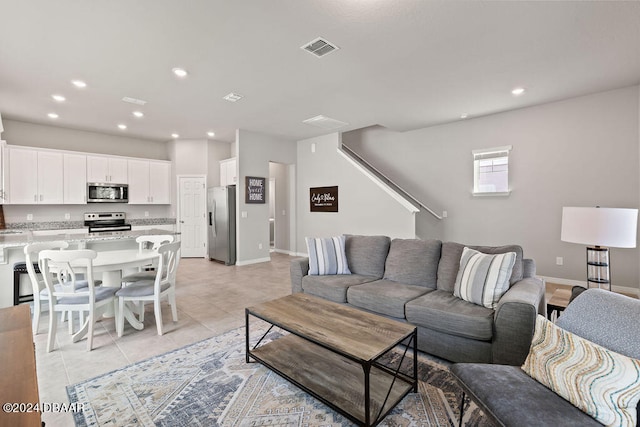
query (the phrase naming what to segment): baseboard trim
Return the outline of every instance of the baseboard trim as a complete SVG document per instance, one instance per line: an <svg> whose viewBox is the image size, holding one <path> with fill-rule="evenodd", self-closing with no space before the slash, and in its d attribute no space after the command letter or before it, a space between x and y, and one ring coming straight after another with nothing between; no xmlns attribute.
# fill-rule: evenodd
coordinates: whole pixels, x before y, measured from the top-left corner
<svg viewBox="0 0 640 427"><path fill-rule="evenodd" d="M586 281L575 280L545 276L537 276L542 279L543 279L547 282L571 286L578 286L587 287ZM623 293L640 296L640 290L637 288L622 286L613 285L612 288L613 292Z"/></svg>
<svg viewBox="0 0 640 427"><path fill-rule="evenodd" d="M296 256L296 253L293 251L278 249L273 249L273 252L279 253L291 256Z"/></svg>
<svg viewBox="0 0 640 427"><path fill-rule="evenodd" d="M236 266L243 266L255 264L260 263L269 262L271 261L270 257L265 257L267 258L261 258L249 260L242 261L238 261L236 262Z"/></svg>

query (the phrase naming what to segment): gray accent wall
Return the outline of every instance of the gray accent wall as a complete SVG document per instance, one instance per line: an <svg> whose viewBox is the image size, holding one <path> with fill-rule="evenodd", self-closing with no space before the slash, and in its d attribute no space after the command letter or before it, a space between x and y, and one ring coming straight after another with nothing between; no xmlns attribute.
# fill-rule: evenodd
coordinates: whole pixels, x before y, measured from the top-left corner
<svg viewBox="0 0 640 427"><path fill-rule="evenodd" d="M237 263L240 265L269 260L269 204L245 204L245 176L264 177L268 186L270 172L269 167L269 161L291 165L296 163L296 149L295 142L258 133L237 129L235 147L237 153L239 174L238 174L237 197ZM246 212L246 217L242 217L242 212Z"/></svg>
<svg viewBox="0 0 640 427"><path fill-rule="evenodd" d="M525 256L536 259L539 275L582 281L586 279L585 246L560 241L562 206L592 206L638 208L640 197L640 91L638 85L532 107L401 133L378 127L343 133L343 142L435 210L448 212L448 218L439 222L423 212L417 216L417 235L422 238L436 238L474 245L520 244L524 249ZM512 144L509 169L512 194L507 197L476 197L472 196L473 180L473 165L472 150ZM612 285L639 289L639 249L622 249L612 248ZM556 257L563 257L564 265L556 266Z"/></svg>
<svg viewBox="0 0 640 427"><path fill-rule="evenodd" d="M327 237L344 234L386 235L391 237L408 238L415 237L415 222L414 214L410 212L337 153L340 142L340 134L336 133L298 141L297 148L297 249L297 253L306 253L305 237ZM339 212L310 212L309 193L311 187L326 187L339 186Z"/></svg>

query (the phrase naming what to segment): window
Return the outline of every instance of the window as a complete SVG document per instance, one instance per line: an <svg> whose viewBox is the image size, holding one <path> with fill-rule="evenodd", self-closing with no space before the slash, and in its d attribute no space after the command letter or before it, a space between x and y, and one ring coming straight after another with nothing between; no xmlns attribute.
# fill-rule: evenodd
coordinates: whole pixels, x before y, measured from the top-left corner
<svg viewBox="0 0 640 427"><path fill-rule="evenodd" d="M474 166L474 186L473 195L507 195L510 193L508 176L509 164L509 154L512 147L509 146L477 150L473 150Z"/></svg>

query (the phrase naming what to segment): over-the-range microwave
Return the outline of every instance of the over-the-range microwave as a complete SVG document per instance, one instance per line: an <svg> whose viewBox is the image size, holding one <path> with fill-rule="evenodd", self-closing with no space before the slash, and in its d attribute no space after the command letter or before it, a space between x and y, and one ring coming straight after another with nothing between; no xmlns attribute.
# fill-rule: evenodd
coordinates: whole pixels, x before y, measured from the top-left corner
<svg viewBox="0 0 640 427"><path fill-rule="evenodd" d="M87 203L128 203L128 184L97 183L87 183Z"/></svg>

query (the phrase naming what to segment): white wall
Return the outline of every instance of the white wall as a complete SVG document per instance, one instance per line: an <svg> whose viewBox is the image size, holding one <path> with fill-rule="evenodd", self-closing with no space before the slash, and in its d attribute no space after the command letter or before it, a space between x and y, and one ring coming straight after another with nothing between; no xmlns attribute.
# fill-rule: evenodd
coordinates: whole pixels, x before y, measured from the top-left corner
<svg viewBox="0 0 640 427"><path fill-rule="evenodd" d="M269 260L269 204L245 204L245 177L249 176L265 178L268 186L269 174L269 162L275 162L287 164L296 164L296 151L295 142L243 130L237 130L235 146L238 160L237 213L237 261L239 265ZM246 212L246 218L242 218L242 212Z"/></svg>
<svg viewBox="0 0 640 427"><path fill-rule="evenodd" d="M209 140L207 146L207 150L208 166L207 187L216 187L220 185L220 160L223 160L232 157L231 152L231 144L219 141Z"/></svg>
<svg viewBox="0 0 640 427"><path fill-rule="evenodd" d="M470 244L496 245L514 243L522 245L526 256L536 259L539 275L576 280L586 280L585 246L560 241L562 206L594 206L638 208L640 192L640 137L639 88L634 86L533 107L398 134L378 127L343 134L343 142L437 211L448 210L449 218L439 222L424 214L420 214L417 227L418 235L423 238L433 237ZM512 194L508 197L472 197L472 149L513 145L510 160L510 179ZM612 279L614 286L639 288L638 249L614 249L612 253ZM564 257L564 266L556 266L556 257Z"/></svg>
<svg viewBox="0 0 640 427"><path fill-rule="evenodd" d="M402 206L337 153L341 137L337 133L299 141L297 145L297 245L297 253L306 253L305 237L326 237L343 234L387 235L391 237L408 238L415 237L415 215ZM337 213L325 212L310 212L309 193L311 187L325 187L338 186L339 204ZM315 152L312 152L312 145L315 145Z"/></svg>
<svg viewBox="0 0 640 427"><path fill-rule="evenodd" d="M3 119L5 130L1 137L10 145L17 145L85 152L164 160L169 160L166 142L129 137L125 135L121 136L86 131Z"/></svg>

